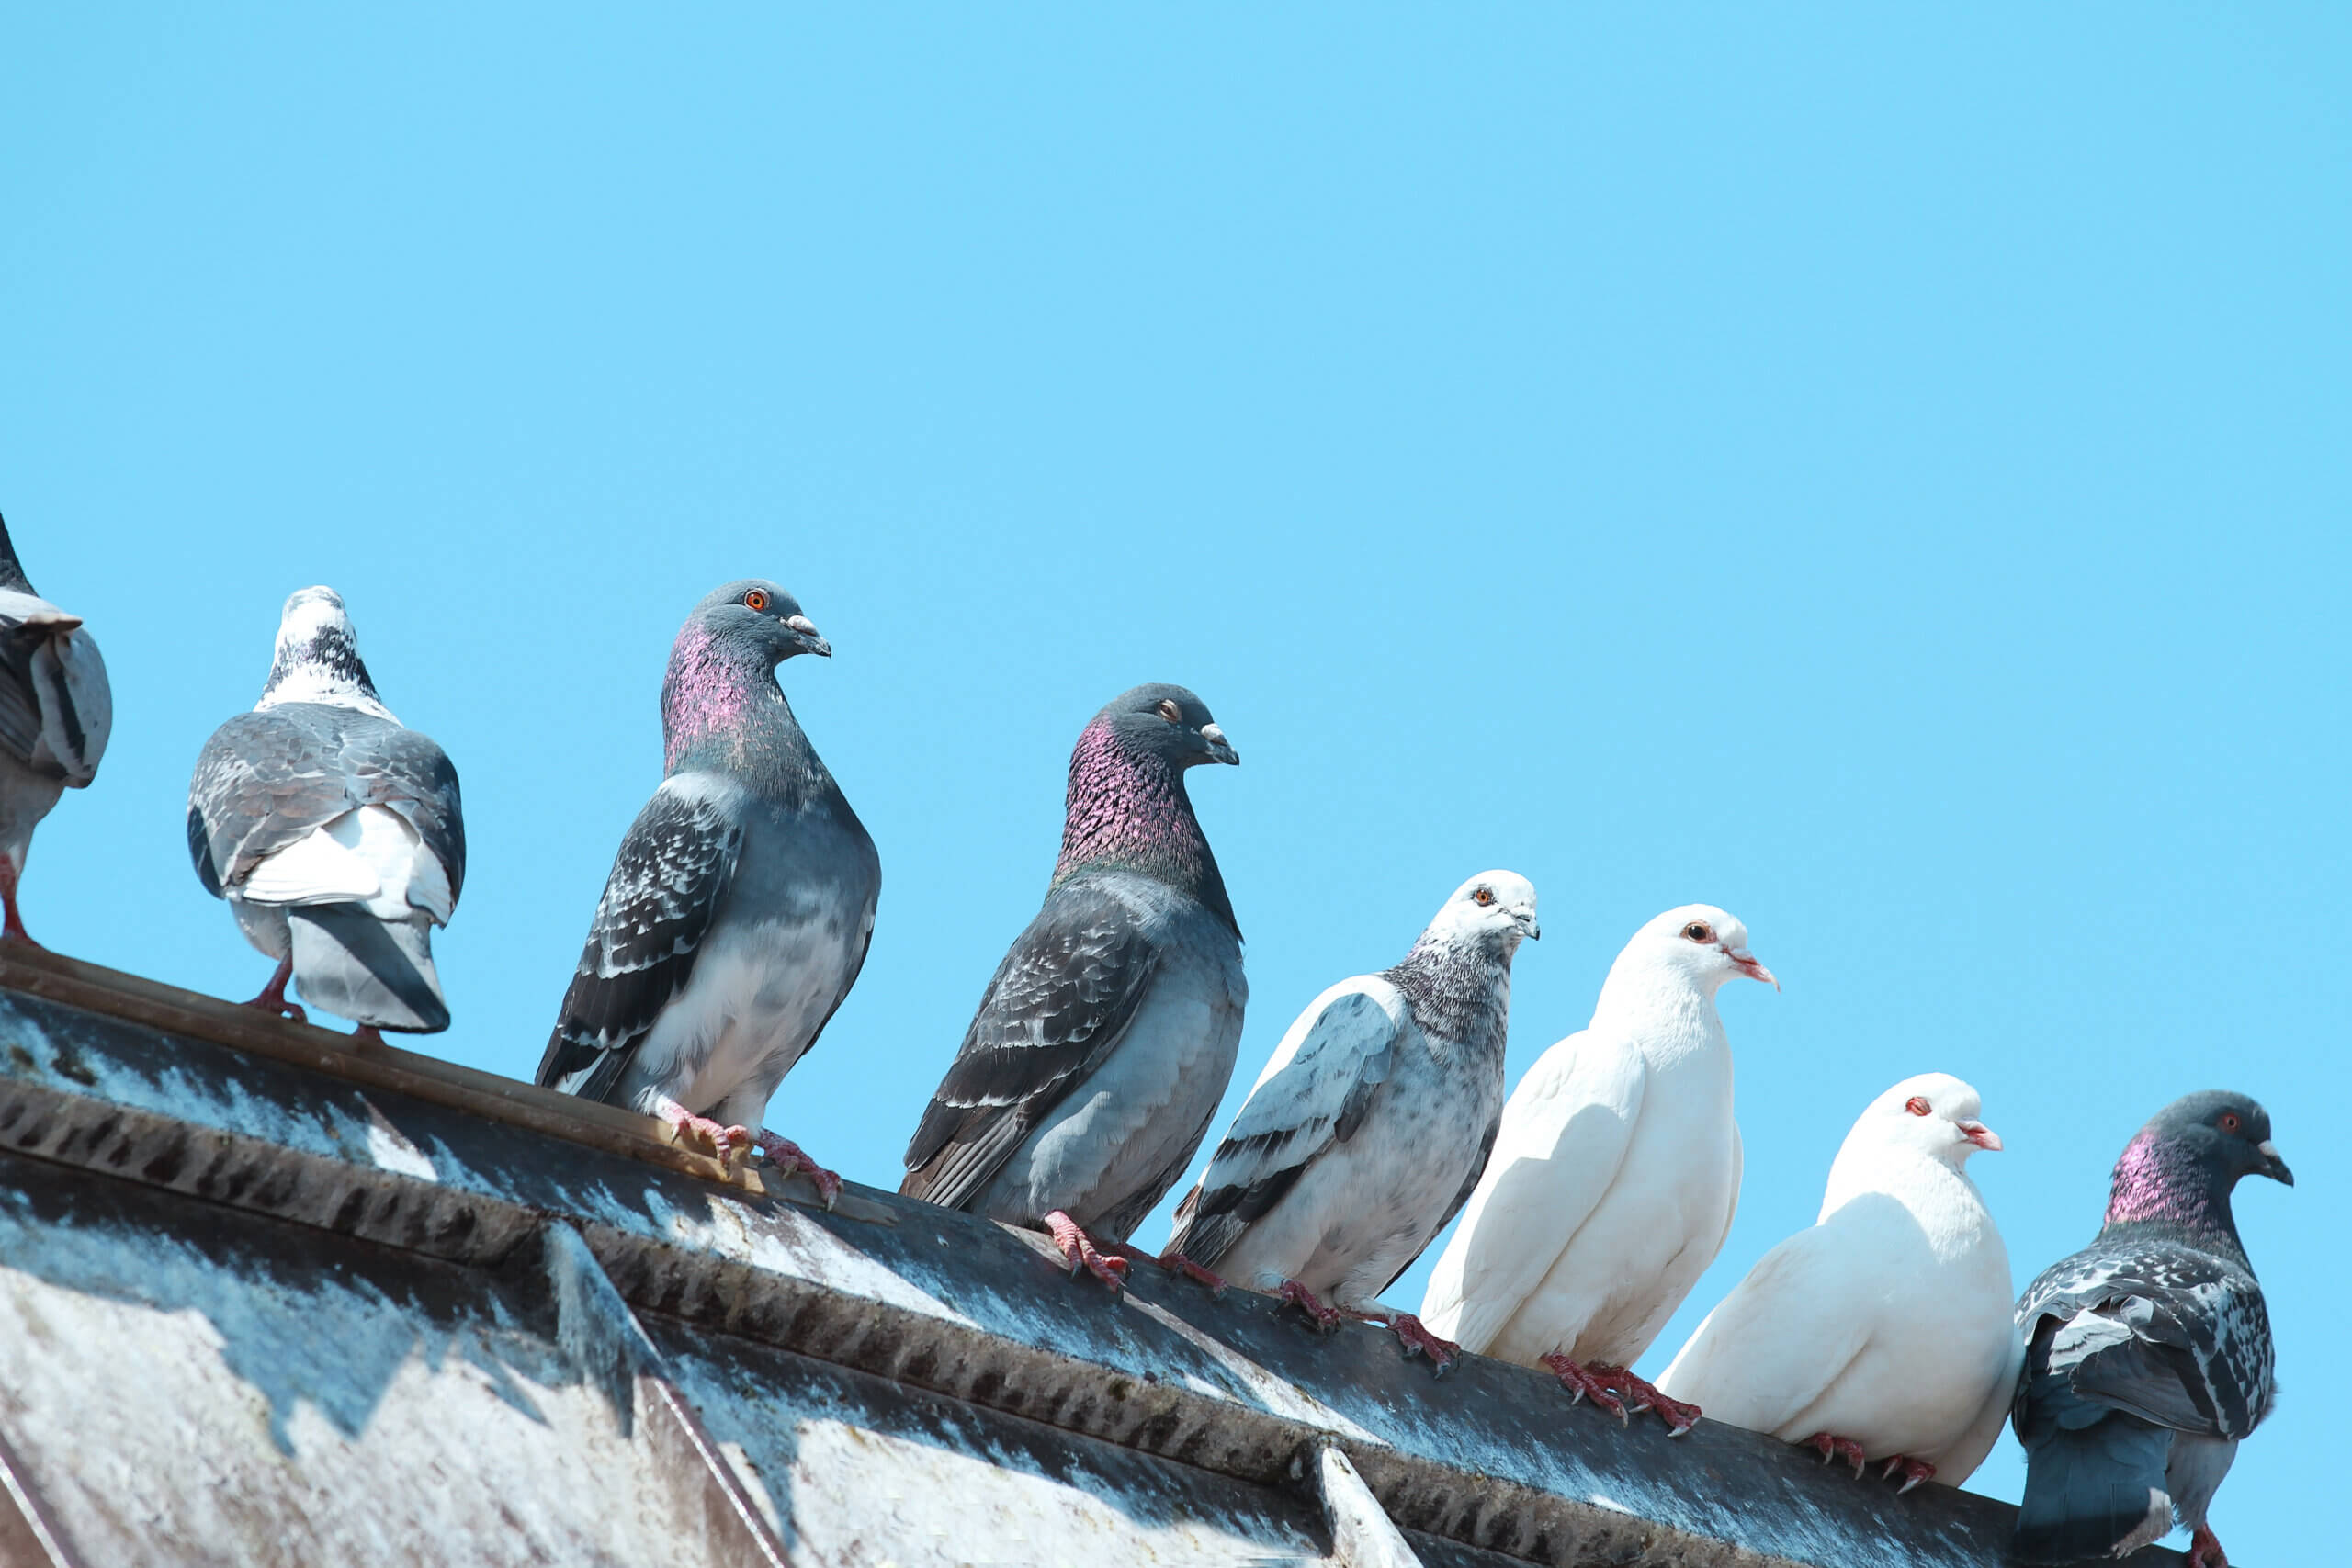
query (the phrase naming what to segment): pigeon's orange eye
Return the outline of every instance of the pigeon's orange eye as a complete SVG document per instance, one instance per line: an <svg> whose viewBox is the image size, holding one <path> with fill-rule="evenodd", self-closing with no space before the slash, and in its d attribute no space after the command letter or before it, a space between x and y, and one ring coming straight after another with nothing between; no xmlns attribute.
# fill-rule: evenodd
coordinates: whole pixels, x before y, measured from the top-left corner
<svg viewBox="0 0 2352 1568"><path fill-rule="evenodd" d="M1916 1116L1925 1117L1930 1114L1931 1108L1929 1103L1924 1097L1913 1096L1906 1101L1905 1110L1910 1113Z"/></svg>
<svg viewBox="0 0 2352 1568"><path fill-rule="evenodd" d="M743 602L747 607L756 612L763 612L768 607L769 599L763 591L754 589L746 593Z"/></svg>
<svg viewBox="0 0 2352 1568"><path fill-rule="evenodd" d="M2221 1130L2226 1133L2234 1134L2240 1131L2242 1124L2240 1117L2234 1112L2224 1111L2219 1119L2218 1124Z"/></svg>
<svg viewBox="0 0 2352 1568"><path fill-rule="evenodd" d="M1704 943L1713 940L1713 932L1711 926L1705 921L1693 921L1683 929L1681 934L1686 938L1695 942Z"/></svg>
<svg viewBox="0 0 2352 1568"><path fill-rule="evenodd" d="M1495 895L1489 887L1480 886L1472 895L1474 902L1482 907L1490 906L1495 902Z"/></svg>

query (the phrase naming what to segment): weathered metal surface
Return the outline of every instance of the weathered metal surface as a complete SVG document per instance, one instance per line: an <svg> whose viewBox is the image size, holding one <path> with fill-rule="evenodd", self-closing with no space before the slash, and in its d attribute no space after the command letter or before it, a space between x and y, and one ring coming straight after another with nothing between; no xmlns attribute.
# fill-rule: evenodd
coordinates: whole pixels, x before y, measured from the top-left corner
<svg viewBox="0 0 2352 1568"><path fill-rule="evenodd" d="M152 1248L164 1260L213 1214L291 1227L376 1259L387 1316L367 1320L407 1368L338 1439L408 1464L443 1451L422 1436L429 1408L483 1409L480 1430L439 1422L447 1465L498 1426L452 1346L531 1341L541 1378L489 1357L548 1417L521 1446L550 1467L577 1441L571 1475L625 1468L587 1491L708 1540L716 1519L750 1506L792 1561L982 1561L989 1529L1022 1530L1048 1562L1123 1529L1173 1562L1328 1553L1331 1533L1317 1499L1321 1453L1335 1447L1428 1564L1493 1562L1492 1551L1547 1562L1997 1563L2011 1516L2006 1506L1938 1486L1905 1497L1828 1472L1766 1438L1708 1423L1680 1441L1568 1405L1546 1377L1475 1357L1441 1382L1373 1327L1320 1338L1265 1300L1236 1292L1221 1302L1143 1267L1125 1297L1060 1276L1041 1239L862 1189L834 1211L696 1178L682 1150L633 1143L600 1118L571 1138L555 1108L501 1097L486 1111L421 1069L401 1081L207 1036L209 1015L145 981L129 1021L102 1015L107 987L77 972L74 1006L0 992L0 1146L34 1158L53 1185L134 1184L155 1205ZM549 1281L570 1268L582 1303L609 1280L605 1328L640 1322L661 1360L633 1349L600 1372L562 1339ZM186 1390L198 1404L273 1388L257 1331L192 1337L182 1307L164 1309L181 1360L209 1355L227 1382ZM613 1396L624 1364L635 1388L674 1391L684 1451L725 1455L736 1494L703 1458L673 1463L663 1492L644 1475L650 1450L623 1429L650 1395ZM1157 1538L1121 1500L1192 1497L1202 1485L1217 1495L1278 1499ZM399 1330L392 1320L424 1314L426 1279L475 1292L467 1329ZM197 1319L246 1323L259 1308L236 1299L250 1258L217 1265ZM862 1509L856 1455L912 1482L908 1510ZM103 1290L89 1294L86 1354L141 1328ZM28 1278L13 1249L74 1228L28 1221L0 1240L1 1282ZM699 1562L771 1550L753 1531ZM308 1318L277 1314L269 1332L298 1336ZM1084 1515L1105 1522L1070 1535L1047 1526ZM0 1392L0 1433L17 1430ZM346 1542L336 1561L374 1561ZM921 1546L935 1527L955 1548Z"/></svg>

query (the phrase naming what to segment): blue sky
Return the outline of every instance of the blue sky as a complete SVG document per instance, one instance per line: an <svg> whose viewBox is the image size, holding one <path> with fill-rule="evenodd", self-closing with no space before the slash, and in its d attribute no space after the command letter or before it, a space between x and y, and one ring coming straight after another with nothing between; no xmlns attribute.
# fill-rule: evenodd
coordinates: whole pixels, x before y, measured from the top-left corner
<svg viewBox="0 0 2352 1568"><path fill-rule="evenodd" d="M2317 1561L2352 1364L2333 1321L2343 1294L2346 671L2352 14L2314 6L2224 18L2176 8L1579 12L1499 7L1440 22L1399 9L1093 17L418 7L377 17L47 9L12 17L0 93L0 503L42 592L85 615L109 657L119 711L103 775L41 829L24 894L33 932L73 954L243 998L268 973L189 872L180 825L187 770L209 728L257 696L282 597L318 581L345 592L386 700L459 765L473 853L463 905L438 945L457 1024L426 1048L518 1077L533 1068L619 834L659 775L658 682L677 622L709 586L752 573L788 583L838 652L786 667L794 705L881 846L886 887L865 976L770 1118L855 1179L889 1185L922 1103L1052 866L1069 743L1102 701L1146 679L1197 689L1246 758L1193 782L1246 933L1253 998L1232 1103L1298 1009L1331 980L1391 963L1462 876L1507 864L1539 886L1546 936L1519 962L1510 1071L1583 1022L1614 952L1647 916L1690 899L1732 908L1788 989L1728 992L1748 1179L1725 1252L1644 1365L1654 1372L1756 1256L1812 1217L1838 1138L1876 1091L1923 1069L1970 1078L2009 1151L1974 1162L2023 1281L2093 1233L2114 1154L2157 1105L2206 1086L2262 1097L2302 1185L2248 1184L2239 1215L2278 1324L2285 1395L2220 1496L2216 1528L2246 1562ZM2007 1439L1973 1484L2014 1498L2023 1472Z"/></svg>

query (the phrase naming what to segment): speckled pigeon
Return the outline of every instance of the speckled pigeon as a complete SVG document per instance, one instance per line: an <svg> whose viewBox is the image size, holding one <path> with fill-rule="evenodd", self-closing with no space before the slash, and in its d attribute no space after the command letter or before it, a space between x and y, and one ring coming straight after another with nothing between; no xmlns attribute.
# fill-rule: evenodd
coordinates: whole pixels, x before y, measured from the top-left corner
<svg viewBox="0 0 2352 1568"><path fill-rule="evenodd" d="M1778 984L1748 950L1747 928L1722 908L1692 904L1657 916L1637 931L1611 966L1588 1028L1548 1049L1512 1091L1487 1168L1433 1273L1420 1315L1430 1330L1480 1352L1550 1370L1573 1394L1624 1417L1624 1394L1681 1432L1698 1418L1696 1407L1667 1399L1630 1371L1720 1249L1737 1201L1743 1156L1734 1115L1732 1058L1716 1001L1719 987L1736 976Z"/></svg>
<svg viewBox="0 0 2352 1568"><path fill-rule="evenodd" d="M1062 850L1044 905L997 967L957 1054L909 1144L902 1193L1050 1233L1069 1261L1116 1289L1126 1259L1103 1256L1095 1240L1122 1243L1179 1179L1204 1137L1231 1076L1247 997L1238 925L1219 871L1187 795L1183 774L1193 765L1239 761L1200 698L1179 685L1135 687L1102 708L1081 732L1070 760Z"/></svg>
<svg viewBox="0 0 2352 1568"><path fill-rule="evenodd" d="M1204 1176L1180 1206L1168 1252L1295 1303L1327 1328L1347 1314L1388 1324L1411 1353L1426 1353L1442 1372L1461 1348L1429 1333L1415 1317L1375 1301L1463 1206L1484 1169L1502 1112L1510 964L1522 941L1540 935L1535 889L1523 876L1498 869L1468 879L1443 904L1399 964L1332 986L1311 1003L1283 1036Z"/></svg>
<svg viewBox="0 0 2352 1568"><path fill-rule="evenodd" d="M220 726L199 753L190 785L186 829L194 867L208 891L227 901L248 940L279 967L252 1005L300 1019L304 1010L285 999L289 978L311 1004L356 1021L367 1036L381 1029L434 1033L451 1021L431 952L431 931L451 919L463 884L466 852L458 773L435 741L401 725L377 694L340 595L323 586L297 591L285 604L268 682L255 708Z"/></svg>
<svg viewBox="0 0 2352 1568"><path fill-rule="evenodd" d="M80 618L37 596L22 569L4 521L0 521L0 938L30 942L19 914L17 891L34 830L68 787L86 787L94 781L111 730L111 694L103 659Z"/></svg>
<svg viewBox="0 0 2352 1568"><path fill-rule="evenodd" d="M662 694L666 776L623 838L537 1077L540 1084L658 1116L726 1161L755 1143L783 1175L807 1170L830 1202L841 1181L792 1142L761 1128L769 1100L790 1068L811 1048L856 981L870 945L880 884L879 859L870 837L797 722L777 682L777 666L801 652L829 657L831 649L787 591L770 581L744 580L718 588L698 604L675 637Z"/></svg>
<svg viewBox="0 0 2352 1568"><path fill-rule="evenodd" d="M1932 1478L1956 1485L1974 1471L1998 1438L2015 1386L2021 1351L2012 1317L2008 1255L1988 1209L1964 1168L1973 1154L2001 1149L2001 1139L1981 1121L1978 1091L1952 1076L1933 1072L1906 1078L1876 1097L1852 1126L1831 1168L1817 1223L1775 1246L1711 1313L1657 1382L1668 1397L1703 1406L1711 1416L1848 1461L1859 1477L1867 1460L1901 1477L1903 1492Z"/></svg>
<svg viewBox="0 0 2352 1568"><path fill-rule="evenodd" d="M2269 1117L2260 1105L2242 1094L2205 1090L2167 1105L2129 1143L2113 1170L2110 1201L2096 1241L2041 1272L2015 1309L2028 1352L2010 1417L2029 1461L2017 1529L2016 1554L2030 1562L2056 1562L2129 1553L2165 1534L2177 1521L2193 1531L2189 1560L2196 1568L2225 1568L2226 1558L2205 1517L2240 1442L2267 1416L2273 1403L2273 1346L2264 1298L2233 1223L2231 1194L2241 1177L2258 1174L2292 1186L2292 1175L2271 1141Z"/></svg>

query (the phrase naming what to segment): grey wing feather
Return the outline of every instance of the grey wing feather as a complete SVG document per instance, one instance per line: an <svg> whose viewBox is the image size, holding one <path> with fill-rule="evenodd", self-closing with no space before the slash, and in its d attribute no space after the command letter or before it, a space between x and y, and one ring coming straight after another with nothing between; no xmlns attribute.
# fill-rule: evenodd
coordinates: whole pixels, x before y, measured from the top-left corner
<svg viewBox="0 0 2352 1568"><path fill-rule="evenodd" d="M692 792L671 780L648 801L622 840L535 1080L594 1100L606 1098L665 1008L684 989L736 868L744 837L738 795Z"/></svg>
<svg viewBox="0 0 2352 1568"><path fill-rule="evenodd" d="M1253 1089L1199 1183L1181 1204L1170 1247L1204 1267L1213 1268L1257 1220L1279 1202L1317 1156L1359 1131L1387 1077L1399 1031L1398 1021L1371 991L1344 989L1329 999L1304 1031L1287 1062Z"/></svg>
<svg viewBox="0 0 2352 1568"><path fill-rule="evenodd" d="M201 751L191 781L187 825L190 854L198 876L215 897L246 880L260 863L345 813L369 806L386 806L410 821L447 874L453 904L462 886L466 856L459 784L454 766L431 739L387 719L326 705L292 704L238 716L217 728Z"/></svg>
<svg viewBox="0 0 2352 1568"><path fill-rule="evenodd" d="M1438 1224L1430 1234L1432 1239L1441 1235L1460 1213L1476 1189L1489 1160L1499 1133L1500 1111L1487 1124L1477 1156ZM1417 1254L1404 1264L1381 1288L1385 1293L1420 1256Z"/></svg>
<svg viewBox="0 0 2352 1568"><path fill-rule="evenodd" d="M79 629L78 620L34 595L0 590L0 746L35 773L79 788L93 782L111 731L111 694L104 662L94 639Z"/></svg>
<svg viewBox="0 0 2352 1568"><path fill-rule="evenodd" d="M1080 883L1057 887L999 964L955 1059L927 1108L907 1150L901 1192L953 1208L973 1200L1035 1126L1117 1047L1159 969L1159 953L1136 914L1124 901Z"/></svg>

